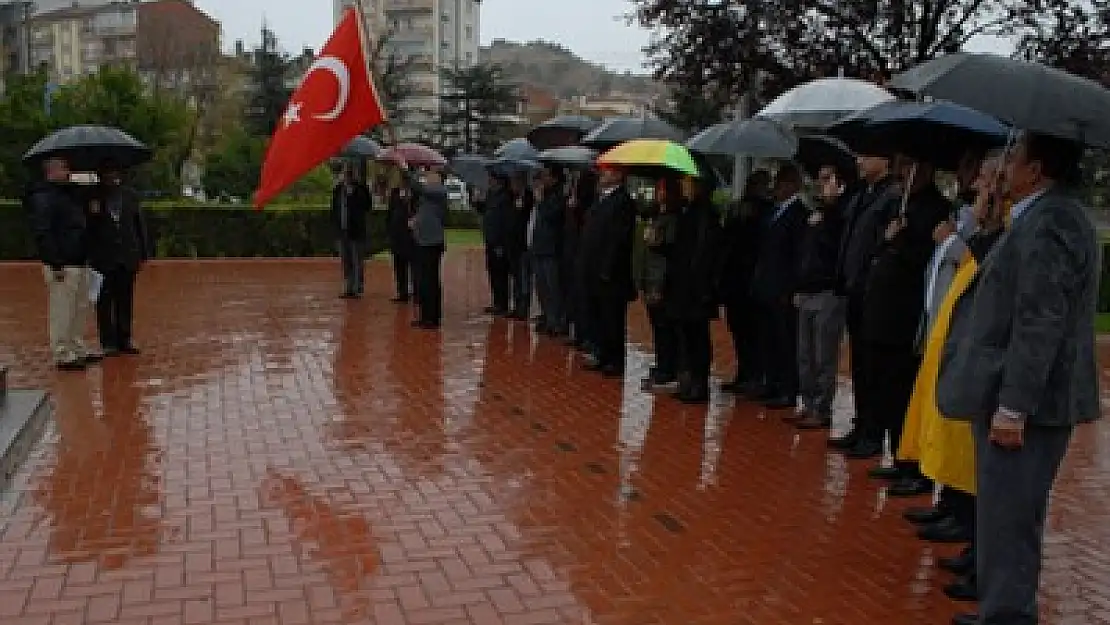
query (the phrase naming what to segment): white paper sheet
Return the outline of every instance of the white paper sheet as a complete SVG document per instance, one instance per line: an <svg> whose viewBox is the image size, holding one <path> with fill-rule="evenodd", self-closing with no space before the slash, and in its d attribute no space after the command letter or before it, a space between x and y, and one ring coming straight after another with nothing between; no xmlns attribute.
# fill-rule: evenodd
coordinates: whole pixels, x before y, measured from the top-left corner
<svg viewBox="0 0 1110 625"><path fill-rule="evenodd" d="M89 291L88 293L89 301L95 303L99 298L104 282L104 275L98 272L90 269L89 272Z"/></svg>

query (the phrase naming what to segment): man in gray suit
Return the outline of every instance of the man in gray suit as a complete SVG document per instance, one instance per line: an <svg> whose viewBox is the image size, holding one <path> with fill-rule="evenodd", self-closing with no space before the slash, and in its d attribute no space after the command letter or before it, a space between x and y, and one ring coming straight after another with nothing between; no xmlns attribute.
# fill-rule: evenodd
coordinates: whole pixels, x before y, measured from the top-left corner
<svg viewBox="0 0 1110 625"><path fill-rule="evenodd" d="M412 325L421 329L434 330L439 328L442 322L442 288L441 269L445 246L445 225L448 207L448 193L444 185L441 172L432 170L426 171L422 181L402 164L402 169L417 201L416 213L410 220L409 225L413 229L417 250L416 262L419 317Z"/></svg>
<svg viewBox="0 0 1110 625"><path fill-rule="evenodd" d="M1005 168L1005 191L1013 203L1010 226L981 261L977 279L957 304L936 390L939 409L947 417L971 419L975 438L978 486L976 544L979 615L958 615L953 623L987 625L1035 625L1038 621L1037 594L1049 494L1076 425L1100 418L1094 332L1099 265L1096 233L1081 203L1067 194L1063 186L1075 179L1081 154L1079 146L1054 138L1026 133L1010 153Z"/></svg>

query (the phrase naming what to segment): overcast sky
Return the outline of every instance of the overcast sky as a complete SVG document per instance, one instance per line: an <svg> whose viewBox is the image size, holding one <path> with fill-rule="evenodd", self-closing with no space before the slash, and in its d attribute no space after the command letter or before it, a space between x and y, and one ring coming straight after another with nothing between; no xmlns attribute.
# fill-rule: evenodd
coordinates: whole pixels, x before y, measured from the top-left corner
<svg viewBox="0 0 1110 625"><path fill-rule="evenodd" d="M632 4L626 0L484 0L482 4L481 34L483 43L499 38L518 41L545 40L559 43L584 58L620 71L645 72L641 50L650 36L647 31L626 25L623 15ZM222 24L225 43L229 48L236 39L241 39L250 46L257 43L264 18L287 51L296 52L305 47L320 48L333 28L333 4L331 0L194 0L195 4Z"/></svg>

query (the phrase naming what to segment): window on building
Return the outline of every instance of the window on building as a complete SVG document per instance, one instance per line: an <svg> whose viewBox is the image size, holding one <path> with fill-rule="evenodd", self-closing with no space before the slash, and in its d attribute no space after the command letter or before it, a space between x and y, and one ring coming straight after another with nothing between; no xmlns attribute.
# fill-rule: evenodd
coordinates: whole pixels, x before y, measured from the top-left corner
<svg viewBox="0 0 1110 625"><path fill-rule="evenodd" d="M464 29L466 41L472 41L474 33L473 32L473 25L467 24Z"/></svg>

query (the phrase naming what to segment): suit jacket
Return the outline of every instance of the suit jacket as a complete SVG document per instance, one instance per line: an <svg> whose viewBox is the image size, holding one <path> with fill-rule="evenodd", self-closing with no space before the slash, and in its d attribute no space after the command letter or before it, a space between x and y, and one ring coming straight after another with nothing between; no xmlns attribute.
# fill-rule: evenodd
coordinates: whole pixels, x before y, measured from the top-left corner
<svg viewBox="0 0 1110 625"><path fill-rule="evenodd" d="M412 204L409 196L403 196L397 188L390 194L387 217L387 232L392 253L403 255L410 252L415 244L413 233L408 224L408 220L412 215Z"/></svg>
<svg viewBox="0 0 1110 625"><path fill-rule="evenodd" d="M901 196L889 177L869 187L860 188L845 214L844 230L838 255L837 290L844 295L862 295L866 288L868 276L883 235L883 230L892 212L896 210Z"/></svg>
<svg viewBox="0 0 1110 625"><path fill-rule="evenodd" d="M767 215L752 280L752 296L759 302L765 304L788 304L795 291L797 278L796 263L801 235L809 210L804 202L799 198L790 202L783 212L775 218L780 208L778 205Z"/></svg>
<svg viewBox="0 0 1110 625"><path fill-rule="evenodd" d="M533 256L550 257L560 255L562 250L566 204L565 197L560 190L552 189L544 193L542 198L536 208L535 222L529 249Z"/></svg>
<svg viewBox="0 0 1110 625"><path fill-rule="evenodd" d="M121 269L135 271L146 260L152 256L147 229L138 193L127 187L98 187L87 205L88 251L90 266L100 272ZM113 215L113 210L118 210L118 215Z"/></svg>
<svg viewBox="0 0 1110 625"><path fill-rule="evenodd" d="M723 229L722 237L720 294L724 304L734 306L745 305L751 295L751 283L758 256L762 226L767 215L773 213L775 207L768 201L761 198L745 198L742 203L748 205L726 218Z"/></svg>
<svg viewBox="0 0 1110 625"><path fill-rule="evenodd" d="M509 233L508 246L508 254L511 261L517 261L527 250L527 236L528 222L535 203L535 197L531 189L526 189L519 194L511 193L510 212L508 222Z"/></svg>
<svg viewBox="0 0 1110 625"><path fill-rule="evenodd" d="M673 243L664 247L667 262L664 292L664 306L668 315L675 319L687 321L696 321L715 318L719 307L719 277L720 267L719 244L721 237L720 217L714 206L708 202L697 202L684 205L676 220Z"/></svg>
<svg viewBox="0 0 1110 625"><path fill-rule="evenodd" d="M74 196L73 189L61 184L42 181L31 186L24 199L24 206L28 213L39 258L43 264L55 270L65 267L86 266L88 259L87 220L85 211Z"/></svg>
<svg viewBox="0 0 1110 625"><path fill-rule="evenodd" d="M601 197L590 210L584 225L580 245L579 261L587 288L609 293L629 301L635 300L636 292L632 262L636 224L637 207L626 188L621 186Z"/></svg>
<svg viewBox="0 0 1110 625"><path fill-rule="evenodd" d="M505 248L509 243L511 212L513 208L513 199L507 187L495 190L491 189L486 199L479 206L482 218L481 225L484 242L487 248Z"/></svg>
<svg viewBox="0 0 1110 625"><path fill-rule="evenodd" d="M436 247L444 245L445 239L445 222L447 217L448 203L448 193L446 187L441 184L435 185L430 185L420 182L412 172L405 171L405 175L417 204L414 216L414 235L417 246L424 247Z"/></svg>
<svg viewBox="0 0 1110 625"><path fill-rule="evenodd" d="M367 236L367 219L372 207L372 197L368 186L363 183L356 182L348 188L347 184L341 183L337 184L333 189L331 204L331 213L333 225L340 236L357 241L365 240ZM346 202L347 216L346 228L342 222L341 209L343 200Z"/></svg>
<svg viewBox="0 0 1110 625"><path fill-rule="evenodd" d="M881 243L868 277L863 310L863 323L866 341L911 349L916 345L925 303L926 269L935 249L933 233L937 226L951 214L953 206L933 185L910 195L905 214L906 226L892 239ZM889 221L882 223L884 234Z"/></svg>
<svg viewBox="0 0 1110 625"><path fill-rule="evenodd" d="M1095 358L1095 314L1098 288L1099 254L1096 232L1080 202L1060 191L1049 191L1015 220L1010 229L1002 234L982 262L977 276L954 310L951 329L943 354L937 389L938 408L948 417L963 419L987 419L1001 406L1026 415L1028 425L1068 427L1100 418L1099 376Z"/></svg>

